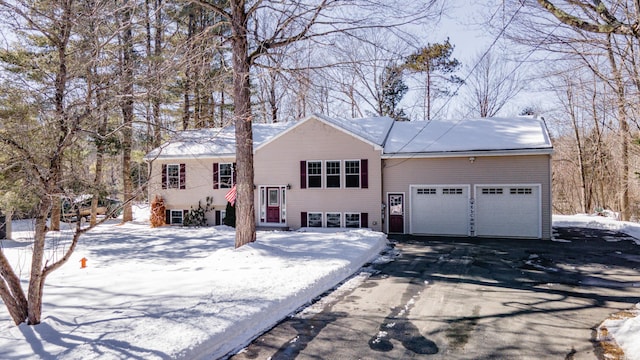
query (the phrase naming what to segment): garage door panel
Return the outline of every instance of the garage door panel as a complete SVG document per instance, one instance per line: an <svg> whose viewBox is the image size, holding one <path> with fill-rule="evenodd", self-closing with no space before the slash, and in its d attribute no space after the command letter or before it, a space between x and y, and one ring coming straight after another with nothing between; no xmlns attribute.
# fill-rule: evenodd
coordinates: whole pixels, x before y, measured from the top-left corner
<svg viewBox="0 0 640 360"><path fill-rule="evenodd" d="M529 237L534 238L540 237L540 205L539 186L515 185L513 186L477 186L476 191L475 214L475 234L479 236Z"/></svg>
<svg viewBox="0 0 640 360"><path fill-rule="evenodd" d="M469 231L469 186L451 185L426 185L422 186L413 186L411 193L411 232L417 234L450 235L468 235Z"/></svg>

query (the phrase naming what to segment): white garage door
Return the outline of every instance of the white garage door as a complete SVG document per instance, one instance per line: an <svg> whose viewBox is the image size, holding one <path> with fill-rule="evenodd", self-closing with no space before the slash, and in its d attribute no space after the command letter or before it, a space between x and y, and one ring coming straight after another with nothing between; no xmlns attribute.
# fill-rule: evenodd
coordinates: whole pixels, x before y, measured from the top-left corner
<svg viewBox="0 0 640 360"><path fill-rule="evenodd" d="M480 236L493 236L539 238L541 229L540 185L484 185L475 187L475 235Z"/></svg>
<svg viewBox="0 0 640 360"><path fill-rule="evenodd" d="M449 235L460 235L465 236L469 235L469 191L470 187L467 185L413 185L411 188L411 233L418 234Z"/></svg>

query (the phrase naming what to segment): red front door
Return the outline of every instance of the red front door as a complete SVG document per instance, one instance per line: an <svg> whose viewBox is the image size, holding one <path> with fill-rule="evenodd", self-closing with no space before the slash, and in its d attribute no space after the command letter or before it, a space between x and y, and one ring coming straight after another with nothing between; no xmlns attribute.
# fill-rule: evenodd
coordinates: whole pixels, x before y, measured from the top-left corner
<svg viewBox="0 0 640 360"><path fill-rule="evenodd" d="M280 188L267 188L267 216L266 221L269 223L280 223L280 216L281 212L280 203Z"/></svg>
<svg viewBox="0 0 640 360"><path fill-rule="evenodd" d="M388 197L389 221L389 233L404 233L404 209L403 194L389 194Z"/></svg>

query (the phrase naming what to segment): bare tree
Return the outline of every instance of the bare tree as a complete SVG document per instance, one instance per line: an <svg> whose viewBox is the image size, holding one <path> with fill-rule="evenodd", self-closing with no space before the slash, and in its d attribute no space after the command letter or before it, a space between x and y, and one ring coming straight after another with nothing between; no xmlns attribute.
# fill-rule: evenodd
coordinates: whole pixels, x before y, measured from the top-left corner
<svg viewBox="0 0 640 360"><path fill-rule="evenodd" d="M510 67L506 56L489 51L478 55L470 63L476 64L465 81L465 89L464 102L470 113L474 114L481 117L493 117L510 101L524 89L524 82L517 72L517 67Z"/></svg>
<svg viewBox="0 0 640 360"><path fill-rule="evenodd" d="M390 29L400 25L420 21L429 12L436 1L429 1L421 5L421 11L407 13L407 9L418 10L405 4L403 9L397 7L396 3L369 1L362 2L362 8L357 8L358 2L345 3L337 0L324 0L284 2L231 0L228 5L206 0L190 0L219 15L229 24L232 55L234 98L234 119L236 134L237 188L236 231L236 248L256 240L255 221L252 122L250 79L251 69L261 58L274 50L297 42L346 33L357 28L371 28Z"/></svg>
<svg viewBox="0 0 640 360"><path fill-rule="evenodd" d="M562 23L579 31L607 35L604 45L609 63L611 74L609 81L616 94L617 115L620 128L622 163L622 168L620 172L622 186L619 204L623 220L628 220L630 216L629 183L629 139L628 110L626 106L626 98L625 94L626 84L624 84L619 62L621 52L615 49L616 43L614 35L640 40L640 28L638 24L640 20L640 2L613 2L609 3L602 1L563 1L556 5L546 0L537 0L538 4Z"/></svg>

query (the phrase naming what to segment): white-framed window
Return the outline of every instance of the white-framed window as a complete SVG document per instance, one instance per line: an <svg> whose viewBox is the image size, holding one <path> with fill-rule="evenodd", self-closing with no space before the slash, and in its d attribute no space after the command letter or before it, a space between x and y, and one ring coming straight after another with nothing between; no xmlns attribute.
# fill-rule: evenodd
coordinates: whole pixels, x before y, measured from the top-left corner
<svg viewBox="0 0 640 360"><path fill-rule="evenodd" d="M322 161L307 161L307 188L322 188Z"/></svg>
<svg viewBox="0 0 640 360"><path fill-rule="evenodd" d="M345 213L344 218L345 216L345 227L348 228L360 228L361 226L361 214L359 213Z"/></svg>
<svg viewBox="0 0 640 360"><path fill-rule="evenodd" d="M341 161L335 161L325 161L326 173L326 188L341 188Z"/></svg>
<svg viewBox="0 0 640 360"><path fill-rule="evenodd" d="M342 219L341 213L328 213L330 212L326 213L326 227L328 228L332 228L341 227L342 225Z"/></svg>
<svg viewBox="0 0 640 360"><path fill-rule="evenodd" d="M218 180L219 188L231 188L233 185L233 163L220 163L218 171Z"/></svg>
<svg viewBox="0 0 640 360"><path fill-rule="evenodd" d="M166 189L176 189L180 188L180 164L167 164L166 169Z"/></svg>
<svg viewBox="0 0 640 360"><path fill-rule="evenodd" d="M307 222L308 222L307 226L310 227L322 227L323 225L323 214L320 212L309 212L307 215Z"/></svg>
<svg viewBox="0 0 640 360"><path fill-rule="evenodd" d="M177 224L179 225L183 223L183 214L184 214L183 210L172 210L174 209L170 210L170 224L173 225Z"/></svg>
<svg viewBox="0 0 640 360"><path fill-rule="evenodd" d="M350 188L360 188L360 177L361 179L360 170L360 160L345 160L345 187Z"/></svg>

